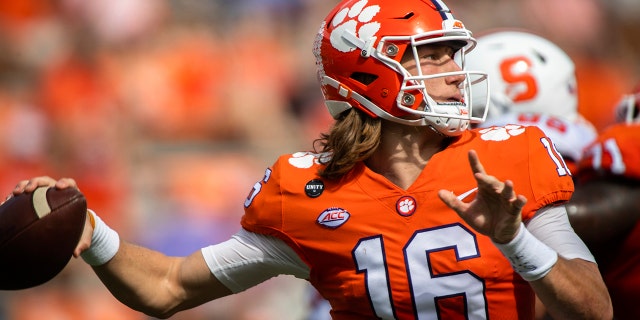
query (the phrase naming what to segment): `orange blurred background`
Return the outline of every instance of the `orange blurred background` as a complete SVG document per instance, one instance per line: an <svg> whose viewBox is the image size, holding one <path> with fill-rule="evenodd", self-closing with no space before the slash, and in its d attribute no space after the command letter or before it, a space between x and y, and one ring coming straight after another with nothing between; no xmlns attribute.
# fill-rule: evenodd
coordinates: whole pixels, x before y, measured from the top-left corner
<svg viewBox="0 0 640 320"><path fill-rule="evenodd" d="M315 75L315 63L310 49L319 24L336 1L314 0L166 1L142 0L23 0L0 2L0 190L8 195L17 181L40 175L75 178L95 211L124 238L178 256L223 240L239 229L242 204L254 182L261 178L265 168L281 153L310 149L312 140L332 122L324 108ZM476 33L498 27L526 28L543 35L562 47L576 62L580 111L601 130L613 122L613 109L618 99L640 81L640 4L636 1L554 0L461 0L448 2L455 15ZM150 319L117 302L82 261L73 260L60 276L41 287L15 292L0 292L0 319L16 320ZM247 292L217 301L178 315L172 319L305 319L307 283L281 276Z"/></svg>

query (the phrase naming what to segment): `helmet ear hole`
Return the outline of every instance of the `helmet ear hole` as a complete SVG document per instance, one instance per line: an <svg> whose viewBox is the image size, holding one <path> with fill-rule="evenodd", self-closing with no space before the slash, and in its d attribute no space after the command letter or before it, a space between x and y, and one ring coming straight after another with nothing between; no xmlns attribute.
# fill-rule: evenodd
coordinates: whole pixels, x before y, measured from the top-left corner
<svg viewBox="0 0 640 320"><path fill-rule="evenodd" d="M350 78L366 86L367 86L375 81L378 77L378 76L373 74L360 72L355 72L351 74Z"/></svg>

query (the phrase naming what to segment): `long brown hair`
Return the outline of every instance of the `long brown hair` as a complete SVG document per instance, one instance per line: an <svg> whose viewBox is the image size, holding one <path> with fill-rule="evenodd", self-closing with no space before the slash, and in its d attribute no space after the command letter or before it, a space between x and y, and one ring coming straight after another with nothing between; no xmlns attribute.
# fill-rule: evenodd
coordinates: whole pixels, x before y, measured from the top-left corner
<svg viewBox="0 0 640 320"><path fill-rule="evenodd" d="M377 148L380 143L381 137L381 127L382 121L378 118L373 118L352 107L349 111L344 112L338 120L332 126L328 133L322 133L319 138L315 140L313 145L315 152L320 152L329 154L331 156L319 158L325 167L320 170L319 174L322 178L331 179L340 179L353 168L355 164L368 158Z"/></svg>

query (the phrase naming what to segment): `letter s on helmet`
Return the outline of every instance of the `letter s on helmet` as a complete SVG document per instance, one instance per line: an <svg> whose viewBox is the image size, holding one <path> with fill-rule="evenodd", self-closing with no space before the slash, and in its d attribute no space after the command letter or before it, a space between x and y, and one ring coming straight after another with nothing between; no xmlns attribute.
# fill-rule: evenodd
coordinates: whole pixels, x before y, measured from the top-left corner
<svg viewBox="0 0 640 320"><path fill-rule="evenodd" d="M519 30L497 29L478 36L476 48L466 61L468 67L486 72L491 80L491 109L486 119L493 119L509 112L542 112L574 121L578 118L577 86L574 61L559 46L547 39L528 31Z"/></svg>
<svg viewBox="0 0 640 320"><path fill-rule="evenodd" d="M403 124L415 126L429 126L442 134L450 136L458 135L468 128L469 124L482 122L486 116L489 86L486 73L464 70L464 56L475 47L476 41L460 21L455 19L446 5L441 0L345 0L336 6L323 22L315 40L313 51L316 58L317 70L327 108L336 120L346 110L355 107L372 117L377 117ZM410 73L399 63L405 53L412 54L418 63L417 47L421 45L446 42L457 49L454 59L463 71L424 75L419 67L416 75ZM424 80L461 74L466 79L459 85L463 101L455 102L435 101L429 94Z"/></svg>

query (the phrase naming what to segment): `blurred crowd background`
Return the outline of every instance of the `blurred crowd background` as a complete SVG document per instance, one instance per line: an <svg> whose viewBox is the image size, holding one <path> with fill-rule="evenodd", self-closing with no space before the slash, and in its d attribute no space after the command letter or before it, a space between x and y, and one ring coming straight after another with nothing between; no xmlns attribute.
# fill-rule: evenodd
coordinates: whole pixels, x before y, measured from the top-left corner
<svg viewBox="0 0 640 320"><path fill-rule="evenodd" d="M91 207L125 239L174 255L184 255L225 239L238 230L244 201L250 189L280 153L310 150L312 141L332 123L322 103L311 50L314 36L323 18L338 1L332 0L213 0L209 1L145 0L1 0L0 5L0 191L8 195L19 180L41 175L76 178ZM448 5L475 35L497 28L520 28L538 33L562 47L576 62L580 110L600 131L613 121L613 108L621 94L628 92L640 79L640 3L636 0L449 0ZM57 278L39 287L22 291L0 292L0 320L76 320L151 319L122 305L102 286L88 266L74 258ZM279 276L252 290L177 315L172 319L306 319L308 289L303 281Z"/></svg>

